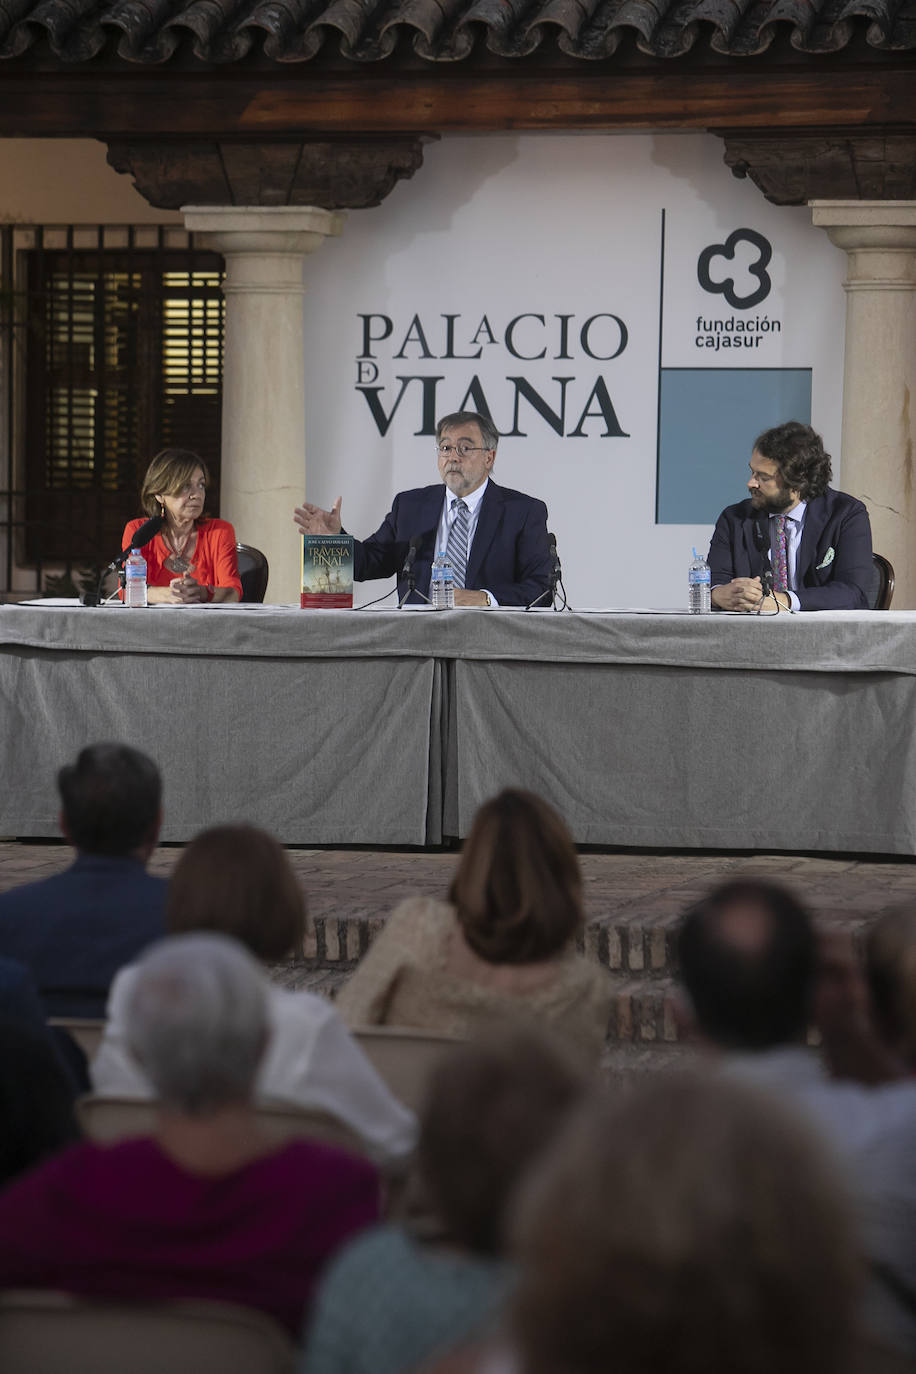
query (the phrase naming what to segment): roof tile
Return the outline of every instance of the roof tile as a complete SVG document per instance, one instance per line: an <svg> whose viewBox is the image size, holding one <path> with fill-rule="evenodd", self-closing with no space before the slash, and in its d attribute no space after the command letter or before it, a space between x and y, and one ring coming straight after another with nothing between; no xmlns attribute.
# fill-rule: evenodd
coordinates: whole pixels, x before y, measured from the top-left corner
<svg viewBox="0 0 916 1374"><path fill-rule="evenodd" d="M916 0L0 0L0 59L17 59L41 43L62 63L88 63L111 49L113 37L118 57L134 65L162 64L181 52L209 64L231 64L260 53L269 60L284 63L305 62L328 50L360 64L386 60L406 37L418 57L430 62L459 63L481 48L501 58L520 59L553 47L569 57L592 62L610 58L627 37L652 58L674 58L707 44L710 51L733 58L762 54L784 33L798 52L827 54L842 50L861 32L870 46L881 51L916 51Z"/></svg>

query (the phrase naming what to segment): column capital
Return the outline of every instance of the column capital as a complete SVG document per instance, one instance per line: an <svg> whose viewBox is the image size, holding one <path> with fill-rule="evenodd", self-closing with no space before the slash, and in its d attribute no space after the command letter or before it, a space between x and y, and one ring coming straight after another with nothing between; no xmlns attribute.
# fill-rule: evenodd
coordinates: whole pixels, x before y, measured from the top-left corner
<svg viewBox="0 0 916 1374"><path fill-rule="evenodd" d="M916 200L882 200L878 201L841 199L812 199L808 201L814 225L828 230L839 227L858 228L865 230L887 228L916 229Z"/></svg>
<svg viewBox="0 0 916 1374"><path fill-rule="evenodd" d="M916 289L916 201L886 201L817 200L809 202L813 224L824 229L831 241L848 254L847 291L862 289L891 289L909 291Z"/></svg>
<svg viewBox="0 0 916 1374"><path fill-rule="evenodd" d="M205 236L205 244L226 255L244 254L290 254L305 256L319 248L326 238L341 235L345 222L346 214L313 206L242 207L238 206L198 206L188 205L181 208L187 230Z"/></svg>

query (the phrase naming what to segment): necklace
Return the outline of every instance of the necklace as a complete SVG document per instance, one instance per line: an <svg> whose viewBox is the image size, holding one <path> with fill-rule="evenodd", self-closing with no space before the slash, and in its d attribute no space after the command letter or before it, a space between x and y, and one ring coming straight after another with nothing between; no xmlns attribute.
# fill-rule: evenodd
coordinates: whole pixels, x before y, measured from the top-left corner
<svg viewBox="0 0 916 1374"><path fill-rule="evenodd" d="M171 551L163 566L173 572L180 575L184 574L193 566L190 559L185 554L196 534L196 528L192 525L191 529L178 549L173 535L167 531L163 531L164 540Z"/></svg>

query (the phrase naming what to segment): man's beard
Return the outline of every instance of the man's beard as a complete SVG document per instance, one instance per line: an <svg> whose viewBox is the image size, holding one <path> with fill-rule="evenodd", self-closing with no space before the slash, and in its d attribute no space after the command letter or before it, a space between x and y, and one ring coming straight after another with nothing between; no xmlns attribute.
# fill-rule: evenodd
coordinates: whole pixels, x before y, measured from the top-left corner
<svg viewBox="0 0 916 1374"><path fill-rule="evenodd" d="M759 489L751 494L751 501L754 509L769 514L782 514L793 505L792 495L787 488L783 488L772 496L768 497Z"/></svg>

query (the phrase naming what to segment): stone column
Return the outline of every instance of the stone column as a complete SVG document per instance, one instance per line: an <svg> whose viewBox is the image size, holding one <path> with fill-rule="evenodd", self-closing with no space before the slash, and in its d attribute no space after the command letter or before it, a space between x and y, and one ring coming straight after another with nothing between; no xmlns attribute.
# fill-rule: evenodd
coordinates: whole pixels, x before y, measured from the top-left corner
<svg viewBox="0 0 916 1374"><path fill-rule="evenodd" d="M292 520L293 508L305 497L305 384L303 259L331 236L341 233L345 215L313 207L188 207L182 209L187 229L194 232L197 242L224 255L226 312L223 384L220 509L222 517L233 522L239 541L259 547L268 557L270 572L267 602L299 604L299 543Z"/></svg>
<svg viewBox="0 0 916 1374"><path fill-rule="evenodd" d="M875 550L887 556L895 566L896 584L893 609L916 609L916 497L913 485L914 441L916 437L916 201L811 200L814 224L825 229L831 241L848 253L841 487L864 501L869 509Z"/></svg>

